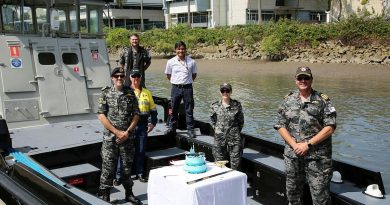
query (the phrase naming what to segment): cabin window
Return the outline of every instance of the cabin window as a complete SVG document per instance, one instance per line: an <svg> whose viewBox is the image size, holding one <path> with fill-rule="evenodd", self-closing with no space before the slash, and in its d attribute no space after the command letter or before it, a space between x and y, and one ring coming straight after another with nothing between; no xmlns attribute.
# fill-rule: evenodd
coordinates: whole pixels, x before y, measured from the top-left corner
<svg viewBox="0 0 390 205"><path fill-rule="evenodd" d="M74 65L78 64L79 61L78 58L77 54L73 53L63 53L62 55L63 63L66 65Z"/></svg>
<svg viewBox="0 0 390 205"><path fill-rule="evenodd" d="M76 10L72 10L69 12L70 20L71 32L77 32L78 30L77 26L79 25L77 23Z"/></svg>
<svg viewBox="0 0 390 205"><path fill-rule="evenodd" d="M21 7L17 5L9 5L3 4L1 10L2 8L2 12L3 27L5 31L18 32L18 33L22 32L22 28L23 28L23 32L28 33L32 33L34 30L34 26L32 18L32 11L30 7L23 7L21 13ZM23 15L20 14L23 13Z"/></svg>
<svg viewBox="0 0 390 205"><path fill-rule="evenodd" d="M48 25L44 25L47 24L47 9L45 8L37 8L36 11L37 21L38 33L42 33L43 29L47 30ZM42 27L46 26L45 28Z"/></svg>
<svg viewBox="0 0 390 205"><path fill-rule="evenodd" d="M39 53L38 56L39 63L42 65L54 65L55 63L55 55L53 53L43 52L41 53Z"/></svg>
<svg viewBox="0 0 390 205"><path fill-rule="evenodd" d="M97 33L98 31L98 25L99 21L98 14L97 10L90 10L89 19L89 33Z"/></svg>
<svg viewBox="0 0 390 205"><path fill-rule="evenodd" d="M68 32L67 23L66 11L62 9L59 9L57 8L59 14L60 24L59 31L62 32Z"/></svg>
<svg viewBox="0 0 390 205"><path fill-rule="evenodd" d="M84 33L88 33L87 26L87 9L86 5L80 5L80 32Z"/></svg>

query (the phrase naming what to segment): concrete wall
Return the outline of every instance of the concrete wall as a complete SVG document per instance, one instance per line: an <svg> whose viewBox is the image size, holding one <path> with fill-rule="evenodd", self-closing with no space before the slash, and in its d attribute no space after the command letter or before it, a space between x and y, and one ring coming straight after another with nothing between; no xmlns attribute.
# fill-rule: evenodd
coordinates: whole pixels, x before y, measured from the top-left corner
<svg viewBox="0 0 390 205"><path fill-rule="evenodd" d="M323 11L327 10L328 8L328 1L326 0L285 0L285 5L286 7L299 8L303 8L304 10Z"/></svg>
<svg viewBox="0 0 390 205"><path fill-rule="evenodd" d="M187 2L178 2L176 3L170 3L170 9L169 7L170 14L185 13L188 11L188 6ZM191 1L190 4L190 11L192 12L196 12L198 11L196 5L194 1Z"/></svg>
<svg viewBox="0 0 390 205"><path fill-rule="evenodd" d="M228 23L230 26L235 25L239 25L246 24L246 10L248 6L248 0L228 0L230 1L229 4L230 6L228 10Z"/></svg>
<svg viewBox="0 0 390 205"><path fill-rule="evenodd" d="M276 7L275 6L276 1L272 0L273 1L265 0L248 0L248 8L252 10L258 10L258 1L260 1L261 10L272 10Z"/></svg>
<svg viewBox="0 0 390 205"><path fill-rule="evenodd" d="M228 0L211 0L211 4L210 8L211 12L211 19L209 19L210 23L210 27L226 26L227 24L227 16L228 4Z"/></svg>
<svg viewBox="0 0 390 205"><path fill-rule="evenodd" d="M358 13L358 14L363 12L361 11L367 11L372 14L380 15L384 14L388 18L390 18L390 0L368 0L366 4L362 5L362 1L352 0L340 0L342 4L341 11L340 10L339 4L332 4L331 9L331 14L334 18L331 20L335 20L339 18L346 18L351 15L354 14Z"/></svg>

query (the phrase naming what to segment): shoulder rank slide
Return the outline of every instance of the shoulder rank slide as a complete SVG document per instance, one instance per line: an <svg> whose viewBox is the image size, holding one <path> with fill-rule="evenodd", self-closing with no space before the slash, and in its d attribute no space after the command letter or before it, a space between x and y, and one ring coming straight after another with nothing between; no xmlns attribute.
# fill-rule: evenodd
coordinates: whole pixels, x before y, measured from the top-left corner
<svg viewBox="0 0 390 205"><path fill-rule="evenodd" d="M321 93L320 95L325 101L329 100L329 97L325 94Z"/></svg>

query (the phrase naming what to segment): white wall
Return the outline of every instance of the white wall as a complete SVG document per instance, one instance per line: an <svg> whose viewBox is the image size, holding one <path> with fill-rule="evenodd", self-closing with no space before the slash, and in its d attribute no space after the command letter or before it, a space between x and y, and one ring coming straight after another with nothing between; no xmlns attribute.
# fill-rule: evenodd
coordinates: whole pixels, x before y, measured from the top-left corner
<svg viewBox="0 0 390 205"><path fill-rule="evenodd" d="M177 3L171 3L169 8L170 14L185 13L189 12L188 11L188 6L187 2L179 2ZM194 1L190 1L190 11L192 12L196 12L198 11L195 4L194 5Z"/></svg>
<svg viewBox="0 0 390 205"><path fill-rule="evenodd" d="M111 18L120 19L140 19L140 10L128 9L110 9L110 16ZM143 17L144 19L148 19L150 21L164 21L164 17L163 10L145 10L144 8L143 13ZM103 12L107 13L107 9Z"/></svg>
<svg viewBox="0 0 390 205"><path fill-rule="evenodd" d="M231 25L239 25L246 24L246 10L248 6L248 0L228 0L230 1L229 4L230 6L228 14L228 24Z"/></svg>
<svg viewBox="0 0 390 205"><path fill-rule="evenodd" d="M211 6L210 4L212 14L211 25L211 27L226 26L227 24L227 19L228 1L230 0L211 0Z"/></svg>

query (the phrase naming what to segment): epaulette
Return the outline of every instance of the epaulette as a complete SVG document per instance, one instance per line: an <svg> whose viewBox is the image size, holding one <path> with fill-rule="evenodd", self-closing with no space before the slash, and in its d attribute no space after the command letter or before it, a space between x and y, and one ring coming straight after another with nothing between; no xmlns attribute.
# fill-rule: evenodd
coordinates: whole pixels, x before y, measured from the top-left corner
<svg viewBox="0 0 390 205"><path fill-rule="evenodd" d="M239 104L241 103L237 100L233 99L231 99L232 103L235 104Z"/></svg>
<svg viewBox="0 0 390 205"><path fill-rule="evenodd" d="M321 98L322 98L326 101L330 100L328 96L326 94L320 93Z"/></svg>
<svg viewBox="0 0 390 205"><path fill-rule="evenodd" d="M102 91L107 89L111 87L108 86L106 86L101 89Z"/></svg>
<svg viewBox="0 0 390 205"><path fill-rule="evenodd" d="M290 93L285 96L284 95L284 99L285 99L293 94L294 92L291 91Z"/></svg>

